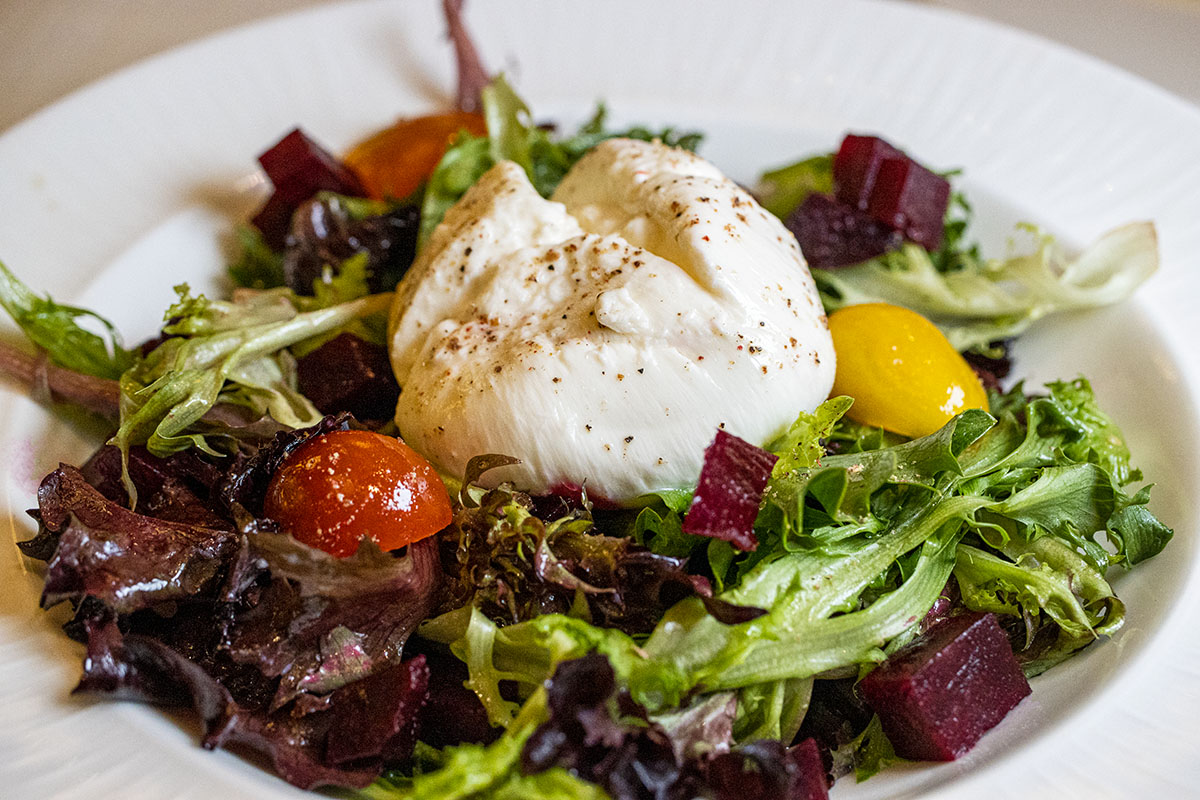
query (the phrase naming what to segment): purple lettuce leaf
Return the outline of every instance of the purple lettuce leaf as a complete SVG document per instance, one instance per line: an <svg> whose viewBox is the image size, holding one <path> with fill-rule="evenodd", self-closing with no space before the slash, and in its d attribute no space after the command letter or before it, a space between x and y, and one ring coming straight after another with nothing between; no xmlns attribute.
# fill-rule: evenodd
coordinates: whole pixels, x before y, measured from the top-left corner
<svg viewBox="0 0 1200 800"><path fill-rule="evenodd" d="M257 449L249 456L239 455L215 490L220 501L236 517L236 509L241 508L255 516L261 516L266 493L271 478L290 454L316 436L333 431L349 430L352 419L349 415L344 413L323 418L317 425L308 428L278 432L269 443Z"/></svg>
<svg viewBox="0 0 1200 800"><path fill-rule="evenodd" d="M758 514L763 491L778 457L765 450L719 429L714 440L706 450L695 496L682 524L684 533L723 540L743 551L751 551L757 548L757 539L753 532L753 524Z"/></svg>
<svg viewBox="0 0 1200 800"><path fill-rule="evenodd" d="M1000 393L1004 391L1002 381L1010 374L1012 367L1012 339L989 342L985 352L970 350L961 354L979 378L985 389Z"/></svg>
<svg viewBox="0 0 1200 800"><path fill-rule="evenodd" d="M559 664L547 685L548 720L534 731L521 751L521 774L532 775L553 767L563 767L578 777L601 786L614 800L687 800L698 796L720 800L824 800L827 796L826 772L816 743L809 740L790 750L778 741L762 740L729 749L734 711L733 696L721 695L697 704L695 714L682 713L667 727L647 717L646 711L618 687L613 669L605 656L596 653ZM721 739L707 748L695 746L697 732L711 733Z"/></svg>
<svg viewBox="0 0 1200 800"><path fill-rule="evenodd" d="M568 769L579 777L603 787L614 800L631 800L635 798L689 798L697 795L698 776L677 759L670 739L662 727L646 721L644 710L634 706L627 697L618 698L614 672L607 659L599 653L559 664L547 688L549 720L534 731L522 752L521 771L528 776L556 766Z"/></svg>
<svg viewBox="0 0 1200 800"><path fill-rule="evenodd" d="M157 639L139 634L122 635L114 620L89 623L88 656L83 677L75 691L169 705L192 704L204 723L203 746L209 749L241 745L267 755L282 778L304 789L332 786L362 788L376 778L386 762L394 763L411 757L419 714L427 693L428 672L423 656L397 663L385 671L305 705L268 713L242 706L222 683L190 659Z"/></svg>
<svg viewBox="0 0 1200 800"><path fill-rule="evenodd" d="M625 536L608 536L598 530L587 506L539 504L526 495L502 487L487 491L475 502L457 502L454 519L443 539L443 567L450 579L442 608L447 611L472 601L488 616L500 623L514 623L547 613L569 612L577 590L582 590L595 624L637 634L649 632L671 605L693 594L706 598L718 618L734 618L749 612L711 598L712 590L706 578L687 572L687 559L656 554ZM480 472L468 473L468 485Z"/></svg>
<svg viewBox="0 0 1200 800"><path fill-rule="evenodd" d="M404 644L418 623L432 611L440 578L436 541L429 539L410 545L403 555L385 554L366 541L352 557L340 560L271 530L271 522L254 519L236 500L225 505L216 486L243 488L246 498L282 457L304 439L303 434L278 438L258 453L238 459L219 481L207 464L134 457L139 484L163 498L156 508L165 515L195 517L194 506L205 507L225 527L211 528L132 512L88 483L80 470L64 465L46 478L39 490L40 537L26 546L48 559L44 605L71 600L77 611L67 630L89 647L79 691L195 708L205 722L205 747L236 745L266 754L281 777L301 787L367 785L386 765L395 766L410 757L428 694L428 671L423 657L401 661ZM94 480L115 494L112 458L102 451L88 466ZM238 513L238 528L221 517L226 507Z"/></svg>
<svg viewBox="0 0 1200 800"><path fill-rule="evenodd" d="M212 586L227 558L236 548L237 535L232 529L217 529L168 521L137 514L104 497L73 467L63 465L44 479L38 491L39 509L36 515L46 533L58 541L49 561L42 599L43 608L68 600L78 602L88 595L98 598L118 613L129 613L157 603L191 597Z"/></svg>
<svg viewBox="0 0 1200 800"><path fill-rule="evenodd" d="M130 448L128 459L129 476L137 489L138 499L137 513L160 519L213 528L232 528L232 519L213 507L210 501L213 489L226 469L211 462L194 449L182 451L165 457L154 456L144 446ZM123 506L128 505L128 495L122 480L122 465L120 449L111 445L104 445L79 468L85 480L107 498Z"/></svg>
<svg viewBox="0 0 1200 800"><path fill-rule="evenodd" d="M431 538L410 545L404 559L383 553L369 540L364 540L356 554L341 560L281 534L260 532L248 537L226 584L227 600L252 593L257 601L233 619L227 627L224 645L234 662L258 664L264 675L281 678L273 706L281 707L306 691L324 692L350 683L399 658L403 645L416 626L432 612L438 575L436 544Z"/></svg>
<svg viewBox="0 0 1200 800"><path fill-rule="evenodd" d="M709 790L709 796L717 800L827 800L828 794L825 771L815 742L808 738L795 747L788 748L780 742L772 740L759 740L714 757L705 765L705 777Z"/></svg>

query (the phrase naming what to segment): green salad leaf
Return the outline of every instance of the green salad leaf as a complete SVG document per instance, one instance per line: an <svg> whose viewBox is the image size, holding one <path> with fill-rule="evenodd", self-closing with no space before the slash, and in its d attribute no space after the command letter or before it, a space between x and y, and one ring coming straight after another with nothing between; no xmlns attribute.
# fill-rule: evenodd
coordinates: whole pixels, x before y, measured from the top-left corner
<svg viewBox="0 0 1200 800"><path fill-rule="evenodd" d="M511 725L519 707L501 694L500 683L511 680L524 696L538 689L560 661L597 651L607 656L622 686L653 713L669 713L690 697L733 691L739 700L735 733L739 741L764 735L789 740L801 722L813 678L872 666L916 634L917 626L951 580L957 583L966 607L997 613L1028 629L1024 668L1032 675L1123 625L1124 610L1106 575L1112 566L1143 560L1162 550L1172 533L1147 510L1148 490L1127 494L1123 482L1136 477L1119 431L1098 407L1086 380L1049 383L1046 396L995 396L996 417L978 410L967 411L930 436L894 444L856 429L846 437L862 446L858 451L826 456L818 443L836 438L847 401L836 397L798 420L775 445L783 455L769 482L755 529L761 545L755 553L729 553L722 564L709 552L710 565L723 576L722 602L763 609L766 614L739 624L724 624L709 614L700 598L690 597L671 607L644 641L570 615L549 614L500 628L471 604L425 623L419 635L449 646L468 665L470 681L495 725ZM674 529L675 507L662 502L639 513L637 527L652 547L657 539L692 552ZM855 746L855 761L867 772L895 757L882 736L867 736Z"/></svg>
<svg viewBox="0 0 1200 800"><path fill-rule="evenodd" d="M282 254L273 251L257 228L249 224L240 224L235 230L238 255L228 268L229 276L237 286L261 290L284 286L285 279Z"/></svg>
<svg viewBox="0 0 1200 800"><path fill-rule="evenodd" d="M1125 299L1158 268L1157 236L1151 222L1126 224L1105 234L1074 258L1069 258L1051 237L1030 226L1021 226L1034 240L1033 252L1004 259L983 260L963 255L956 269L943 272L928 251L909 242L897 250L857 265L836 270L812 270L827 311L859 303L886 302L907 307L934 321L957 350L967 350L1021 334L1034 322L1051 313L1105 306Z"/></svg>
<svg viewBox="0 0 1200 800"><path fill-rule="evenodd" d="M800 206L810 194L832 194L834 190L833 175L833 154L819 154L785 166L762 173L756 194L761 205L775 216L784 219Z"/></svg>
<svg viewBox="0 0 1200 800"><path fill-rule="evenodd" d="M107 319L89 310L57 303L49 297L38 297L0 261L0 303L30 340L47 354L54 364L94 377L116 379L138 359L136 353L123 348L118 332ZM107 335L101 336L79 325L80 319L92 319Z"/></svg>
<svg viewBox="0 0 1200 800"><path fill-rule="evenodd" d="M163 329L172 335L121 376L121 424L110 443L118 447L126 464L130 447L144 443L153 454L163 456L195 446L207 452L218 453L197 425L217 402L247 406L258 415L267 413L288 427L302 427L317 423L322 415L295 388L295 367L287 348L340 329L363 318L387 313L391 300L391 294L371 295L322 308L301 312L285 289L246 295L238 302L219 302L189 295L186 287L179 287L180 299L167 313L174 321ZM136 502L136 491L126 474L125 483L131 498Z"/></svg>

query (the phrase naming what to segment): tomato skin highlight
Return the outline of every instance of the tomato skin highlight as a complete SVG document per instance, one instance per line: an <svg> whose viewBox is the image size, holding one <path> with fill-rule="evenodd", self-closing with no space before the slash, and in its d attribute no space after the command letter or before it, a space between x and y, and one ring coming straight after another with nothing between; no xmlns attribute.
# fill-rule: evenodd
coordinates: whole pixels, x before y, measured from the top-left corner
<svg viewBox="0 0 1200 800"><path fill-rule="evenodd" d="M269 482L264 507L265 515L279 523L299 541L341 558L354 554L363 537L371 539L383 551L393 550L434 534L451 522L452 512L446 488L434 468L425 459L398 439L367 431L334 431L314 438L290 454Z"/></svg>
<svg viewBox="0 0 1200 800"><path fill-rule="evenodd" d="M480 137L486 134L486 126L481 114L456 111L401 120L361 142L345 155L344 162L357 174L370 196L376 199L404 199L413 194L432 173L450 144L462 130Z"/></svg>
<svg viewBox="0 0 1200 800"><path fill-rule="evenodd" d="M846 415L852 420L914 438L934 433L957 414L970 408L988 409L987 394L975 373L932 322L910 309L883 303L846 306L830 315L829 324L837 360L836 374L832 395L850 395L855 401Z"/></svg>

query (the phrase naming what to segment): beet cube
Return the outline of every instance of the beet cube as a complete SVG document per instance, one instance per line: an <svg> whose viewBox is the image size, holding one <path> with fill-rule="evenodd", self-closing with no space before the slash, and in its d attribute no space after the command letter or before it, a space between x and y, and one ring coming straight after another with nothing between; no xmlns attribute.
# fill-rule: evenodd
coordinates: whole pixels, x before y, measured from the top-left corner
<svg viewBox="0 0 1200 800"><path fill-rule="evenodd" d="M811 268L831 269L860 263L899 247L903 240L901 233L876 220L867 213L827 195L811 194L785 221L785 225L795 235L807 262Z"/></svg>
<svg viewBox="0 0 1200 800"><path fill-rule="evenodd" d="M262 233L264 240L273 250L282 250L285 246L287 234L293 214L298 206L277 194L272 194L259 212L251 219L251 223Z"/></svg>
<svg viewBox="0 0 1200 800"><path fill-rule="evenodd" d="M274 192L266 205L253 220L270 246L278 250L283 246L292 214L299 205L321 191L328 191L346 195L363 196L365 191L357 175L299 129L295 129L260 156L258 160L274 186Z"/></svg>
<svg viewBox="0 0 1200 800"><path fill-rule="evenodd" d="M723 540L744 551L754 550L758 544L753 529L763 492L778 457L719 428L713 443L706 449L696 492L682 526L684 532Z"/></svg>
<svg viewBox="0 0 1200 800"><path fill-rule="evenodd" d="M941 245L945 215L949 204L950 186L948 181L905 156L901 156L881 161L867 203L867 211L875 219L901 231L905 238L931 251Z"/></svg>
<svg viewBox="0 0 1200 800"><path fill-rule="evenodd" d="M335 414L346 410L361 420L380 421L390 419L394 411L400 390L394 377L386 348L366 341L349 333L343 333L298 360L297 367L298 388L322 414Z"/></svg>
<svg viewBox="0 0 1200 800"><path fill-rule="evenodd" d="M1015 658L1008 639L993 614L969 613L947 618L909 646L899 650L861 681L860 687L868 703L877 714L898 755L912 760L951 761L969 751L986 732L999 723L1031 690Z"/></svg>
<svg viewBox="0 0 1200 800"><path fill-rule="evenodd" d="M812 738L807 738L788 749L788 757L796 767L793 791L791 796L797 800L827 800L829 784L828 775L820 745Z"/></svg>
<svg viewBox="0 0 1200 800"><path fill-rule="evenodd" d="M298 128L292 131L258 158L260 164L278 191L290 200L301 202L320 190L332 191L344 194L363 194L363 187L356 174ZM303 187L311 187L306 196L300 197Z"/></svg>
<svg viewBox="0 0 1200 800"><path fill-rule="evenodd" d="M833 163L833 175L837 198L848 205L865 210L881 163L886 159L904 156L900 151L879 137L849 134L844 137Z"/></svg>

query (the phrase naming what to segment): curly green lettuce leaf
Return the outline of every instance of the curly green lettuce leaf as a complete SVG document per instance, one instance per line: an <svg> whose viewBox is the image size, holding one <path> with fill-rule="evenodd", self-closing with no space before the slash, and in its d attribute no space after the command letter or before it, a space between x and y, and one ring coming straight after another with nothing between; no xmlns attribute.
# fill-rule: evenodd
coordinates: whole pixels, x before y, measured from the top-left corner
<svg viewBox="0 0 1200 800"><path fill-rule="evenodd" d="M1080 570L1065 569L1062 560L1055 566L1039 560L1031 553L1020 556L1014 561L973 546L959 544L954 574L965 604L974 610L1025 618L1036 624L1043 615L1057 626L1056 641L1025 668L1028 674L1037 674L1103 635L1113 633L1123 621L1123 607L1111 592L1111 588L1091 575L1086 588L1081 591L1077 579L1091 570L1084 564Z"/></svg>
<svg viewBox="0 0 1200 800"><path fill-rule="evenodd" d="M867 780L883 770L895 765L905 763L907 760L896 755L894 748L884 732L880 718L874 715L863 732L846 746L850 761L853 765L856 781L861 782Z"/></svg>
<svg viewBox="0 0 1200 800"><path fill-rule="evenodd" d="M1050 237L1024 225L1036 240L1032 253L1001 260L967 260L957 269L941 272L929 252L913 244L858 265L837 270L812 270L828 312L859 303L886 302L911 308L936 323L957 350L966 350L1020 334L1038 319L1055 312L1099 307L1122 301L1157 270L1159 261L1156 232L1152 222L1126 224L1103 235L1074 259L1069 259Z"/></svg>
<svg viewBox="0 0 1200 800"><path fill-rule="evenodd" d="M30 340L47 354L54 364L87 375L115 380L137 360L136 352L123 349L120 337L115 328L107 319L89 310L57 303L49 297L39 297L0 261L0 303ZM90 319L106 332L106 336L100 336L79 325L80 319Z"/></svg>
<svg viewBox="0 0 1200 800"><path fill-rule="evenodd" d="M273 299L260 305L253 303L240 311L182 293L175 311L186 305L190 313L177 324L181 330L196 330L194 335L178 335L167 339L121 377L121 425L109 442L119 448L126 464L130 447L144 443L153 454L163 456L194 446L211 453L217 452L195 426L217 402L251 403L256 409L278 411L282 423L301 427L316 423L321 417L311 403L294 389L294 368L282 350L341 327L361 318L386 313L391 301L391 294L374 295L312 311L288 311ZM126 475L126 487L132 499L137 495Z"/></svg>
<svg viewBox="0 0 1200 800"><path fill-rule="evenodd" d="M597 651L607 656L616 673L627 684L646 657L631 637L615 629L597 627L577 618L560 614L547 614L517 624L499 627L473 605L467 605L427 621L417 632L423 638L444 644L469 667L468 685L480 699L493 725L507 727L518 712L517 705L503 697L500 690L500 681L513 681L526 695L544 683L558 663Z"/></svg>
<svg viewBox="0 0 1200 800"><path fill-rule="evenodd" d="M372 800L606 800L607 794L596 785L577 778L563 768L554 768L532 775L523 775L520 768L521 752L537 724L544 716L544 691L530 700L522 712L522 720L493 743L486 745L460 745L425 754L433 769L410 776L388 775L360 792Z"/></svg>
<svg viewBox="0 0 1200 800"><path fill-rule="evenodd" d="M953 574L968 606L1012 616L1057 638L1027 658L1026 669L1037 670L1120 628L1125 613L1105 574L1112 564L1151 557L1171 536L1145 507L1149 493L1126 494L1117 475L1134 475L1119 431L1098 408L1085 381L1051 383L1048 396L1012 398L997 403L998 419L978 410L966 411L929 437L836 455L819 455L813 444L836 435L845 401L832 400L812 415L803 415L778 445L793 458L771 476L758 522L759 552L729 555L724 565L710 552L709 563L724 581L719 600L768 612L751 621L729 626L712 617L698 598L685 599L669 609L649 637L641 642L570 616L550 615L501 629L469 607L430 623L422 634L447 644L469 664L471 683L498 725L516 711L500 694L500 681L511 680L529 692L541 684L559 661L599 650L609 657L620 680L638 702L655 712L668 711L697 692L735 691L739 699L737 736L787 735L799 721L806 681L822 673L873 664L910 638ZM654 530L640 513L649 541L673 535L664 523L674 511L664 502L654 508ZM1110 537L1107 548L1096 541L1095 534Z"/></svg>
<svg viewBox="0 0 1200 800"><path fill-rule="evenodd" d="M853 404L853 399L845 395L826 400L811 413L800 413L784 434L767 448L779 457L773 469L773 474L782 475L792 471L815 466L826 452L823 442L831 436L836 426Z"/></svg>

